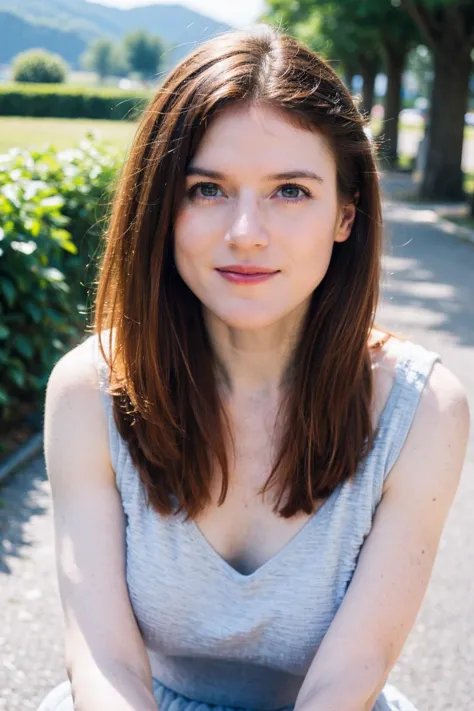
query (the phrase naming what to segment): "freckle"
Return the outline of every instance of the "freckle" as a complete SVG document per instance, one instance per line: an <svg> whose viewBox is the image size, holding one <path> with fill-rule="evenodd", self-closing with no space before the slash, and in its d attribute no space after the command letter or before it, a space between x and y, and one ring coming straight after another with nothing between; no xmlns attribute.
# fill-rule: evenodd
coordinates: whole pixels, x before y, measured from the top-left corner
<svg viewBox="0 0 474 711"><path fill-rule="evenodd" d="M422 554L422 556L425 552L423 548L421 552Z"/></svg>
<svg viewBox="0 0 474 711"><path fill-rule="evenodd" d="M432 501L434 502L438 499L435 498L433 498Z"/></svg>

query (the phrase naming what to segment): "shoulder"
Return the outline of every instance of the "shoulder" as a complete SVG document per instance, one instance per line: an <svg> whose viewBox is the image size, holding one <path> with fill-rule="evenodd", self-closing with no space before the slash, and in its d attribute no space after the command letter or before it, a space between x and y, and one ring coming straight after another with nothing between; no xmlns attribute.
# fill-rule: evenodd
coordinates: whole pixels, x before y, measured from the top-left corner
<svg viewBox="0 0 474 711"><path fill-rule="evenodd" d="M445 486L448 492L457 487L466 451L470 424L470 414L467 393L459 378L443 363L437 361L427 367L426 377L422 377L420 385L421 390L410 426L399 455L386 482L386 488L394 487L407 488L413 487L415 474L417 481L426 486ZM416 358L424 359L430 353L420 345L409 341L408 346L414 348L416 353L414 363L416 370ZM396 367L393 360L386 370L391 371Z"/></svg>
<svg viewBox="0 0 474 711"><path fill-rule="evenodd" d="M444 449L452 449L452 457L458 451L464 451L467 445L470 423L470 414L467 393L459 378L447 367L442 362L436 362L426 380L415 415L414 419L407 443L413 447L420 445L422 441L430 443L431 458L442 454Z"/></svg>
<svg viewBox="0 0 474 711"><path fill-rule="evenodd" d="M419 344L392 336L379 347L371 351L374 390L373 395L374 427L391 391L397 374L397 365L405 356L407 348L413 370L422 374L417 385L419 392L412 421L393 470L385 481L384 491L398 479L403 477L402 471L417 466L425 467L418 460L421 452L425 462L448 454L453 458L452 471L456 470L455 457L464 457L470 423L470 418L467 393L459 378L441 362L437 361L432 365L432 353ZM372 342L380 340L381 331L374 331ZM412 386L407 382L407 388Z"/></svg>
<svg viewBox="0 0 474 711"><path fill-rule="evenodd" d="M458 409L464 413L463 417L469 419L467 393L459 378L441 362L437 361L429 370L422 391L415 418L415 423L425 419L428 411L438 408L440 417L445 411L449 402L451 408ZM424 347L412 341L390 336L379 347L371 350L372 370L374 378L374 401L377 408L377 402L380 409L386 401L394 383L398 364L405 355L404 351L408 348L413 359L414 368L423 361L428 358L430 352ZM370 343L380 342L384 332L373 330Z"/></svg>
<svg viewBox="0 0 474 711"><path fill-rule="evenodd" d="M93 340L88 339L64 355L53 368L47 384L44 408L44 451L48 475L56 496L59 491L66 497L72 486L78 494L88 488L102 484L113 485L114 481L110 456L108 416L104 401L95 353Z"/></svg>
<svg viewBox="0 0 474 711"><path fill-rule="evenodd" d="M68 437L62 437L62 442L83 436L99 441L101 437L107 432L106 414L103 405L99 372L96 359L94 337L89 337L82 343L72 349L60 358L51 371L48 381L45 395L44 416L45 439L58 434L67 427L69 431Z"/></svg>
<svg viewBox="0 0 474 711"><path fill-rule="evenodd" d="M459 378L446 366L438 360L433 363L433 353L421 345L409 340L403 340L393 336L373 355L374 388L379 399L390 391L395 381L397 367L401 360L409 358L412 372L421 375L420 395L411 429L416 433L429 435L436 434L436 429L444 429L454 417L461 433L468 430L470 419L467 392Z"/></svg>
<svg viewBox="0 0 474 711"><path fill-rule="evenodd" d="M48 382L47 392L51 395L51 392L64 391L71 392L75 390L84 391L97 391L99 383L99 375L96 359L94 355L95 340L96 336L90 336L80 344L73 348L60 358L51 371Z"/></svg>

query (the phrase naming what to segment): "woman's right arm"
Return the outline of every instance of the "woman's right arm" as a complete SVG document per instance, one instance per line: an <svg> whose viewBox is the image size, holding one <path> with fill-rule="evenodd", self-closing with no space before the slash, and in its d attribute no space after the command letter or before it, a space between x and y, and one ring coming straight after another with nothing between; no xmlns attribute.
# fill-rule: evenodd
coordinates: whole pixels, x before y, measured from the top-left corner
<svg viewBox="0 0 474 711"><path fill-rule="evenodd" d="M44 434L46 465L52 493L57 578L64 617L66 666L72 689L76 711L158 711L152 690L152 675L146 650L129 599L125 576L125 531L124 514L109 455L108 427L99 389L97 373L87 346L80 345L64 356L55 366L48 381L45 403Z"/></svg>

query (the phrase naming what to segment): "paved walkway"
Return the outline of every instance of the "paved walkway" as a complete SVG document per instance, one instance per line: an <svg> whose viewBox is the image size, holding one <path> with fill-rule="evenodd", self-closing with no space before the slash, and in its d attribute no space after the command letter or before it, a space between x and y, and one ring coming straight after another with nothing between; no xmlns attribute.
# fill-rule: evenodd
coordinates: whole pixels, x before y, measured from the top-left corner
<svg viewBox="0 0 474 711"><path fill-rule="evenodd" d="M65 678L62 639L62 619L55 578L52 522L49 489L42 459L38 459L0 490L0 711L25 711L36 708L41 699L53 685ZM412 210L386 201L389 242L386 249L384 296L378 323L403 332L424 345L440 352L446 364L462 379L469 391L471 410L474 415L474 247L440 231L433 225L420 222ZM462 483L443 534L439 554L423 606L403 652L389 679L409 696L421 711L467 711L474 702L474 574L472 564L474 545L474 431ZM398 181L385 181L387 192Z"/></svg>

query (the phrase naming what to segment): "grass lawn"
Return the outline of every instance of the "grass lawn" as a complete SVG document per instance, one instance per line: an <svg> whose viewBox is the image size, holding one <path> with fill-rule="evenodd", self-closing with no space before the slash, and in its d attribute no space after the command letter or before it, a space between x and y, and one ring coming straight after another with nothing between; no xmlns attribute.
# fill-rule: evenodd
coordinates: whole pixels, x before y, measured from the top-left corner
<svg viewBox="0 0 474 711"><path fill-rule="evenodd" d="M0 117L0 153L4 153L12 147L31 148L39 148L45 145L52 144L58 149L71 147L82 139L87 131L92 130L97 131L100 135L100 139L118 148L126 150L133 139L136 128L136 124L132 122L78 119L39 118L18 117Z"/></svg>

